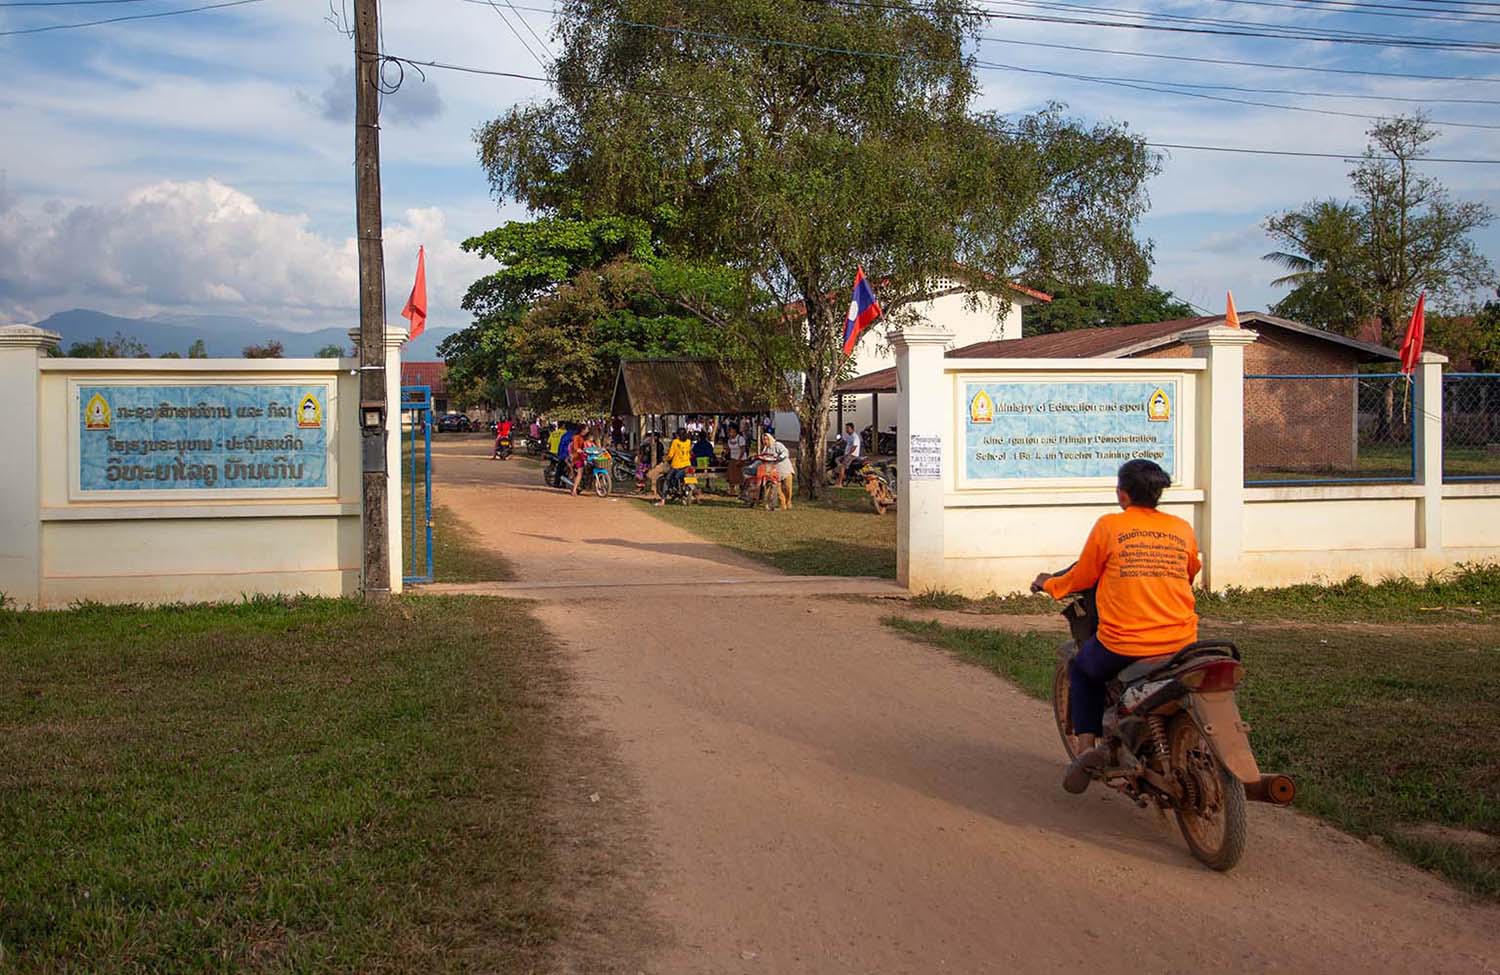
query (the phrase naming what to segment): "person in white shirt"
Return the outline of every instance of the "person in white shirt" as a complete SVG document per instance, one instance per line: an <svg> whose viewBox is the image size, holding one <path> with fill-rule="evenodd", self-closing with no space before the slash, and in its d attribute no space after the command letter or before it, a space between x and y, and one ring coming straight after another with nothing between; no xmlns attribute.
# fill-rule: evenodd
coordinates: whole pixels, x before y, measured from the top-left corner
<svg viewBox="0 0 1500 975"><path fill-rule="evenodd" d="M741 433L737 424L729 424L726 442L728 460L726 474L726 478L731 487L738 489L743 481L743 471L746 457L747 443L746 438Z"/></svg>
<svg viewBox="0 0 1500 975"><path fill-rule="evenodd" d="M840 438L844 445L843 451L837 462L838 471L837 480L837 486L843 487L850 466L862 456L862 442L853 423L847 423L844 432Z"/></svg>

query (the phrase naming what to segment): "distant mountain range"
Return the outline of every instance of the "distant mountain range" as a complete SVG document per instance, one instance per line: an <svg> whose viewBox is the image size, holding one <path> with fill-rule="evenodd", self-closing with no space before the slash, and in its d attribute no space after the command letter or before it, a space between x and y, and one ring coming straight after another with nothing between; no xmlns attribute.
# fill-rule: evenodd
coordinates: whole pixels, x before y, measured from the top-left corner
<svg viewBox="0 0 1500 975"><path fill-rule="evenodd" d="M297 331L266 325L249 318L207 315L198 316L166 315L145 319L121 317L86 309L75 309L55 314L35 325L61 334L64 353L73 343L86 343L98 338L111 339L118 333L141 342L154 358L171 351L186 356L189 347L196 339L203 339L209 357L239 357L247 345L263 345L271 341L281 341L286 357L312 357L325 346L338 344L348 355L350 347L347 327ZM403 358L408 361L429 361L438 359L437 345L457 328L428 328L418 339L403 348Z"/></svg>

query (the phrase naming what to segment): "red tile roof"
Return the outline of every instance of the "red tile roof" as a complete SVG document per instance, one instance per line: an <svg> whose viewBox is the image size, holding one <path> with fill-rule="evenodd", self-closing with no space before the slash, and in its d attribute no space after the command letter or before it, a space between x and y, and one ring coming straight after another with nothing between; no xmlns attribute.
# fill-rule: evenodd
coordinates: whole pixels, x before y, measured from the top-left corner
<svg viewBox="0 0 1500 975"><path fill-rule="evenodd" d="M441 361L402 361L401 366L401 386L427 385L431 387L432 396L446 395L446 380L447 364Z"/></svg>
<svg viewBox="0 0 1500 975"><path fill-rule="evenodd" d="M1223 323L1223 316L1198 317L1102 328L1082 329L1019 339L981 342L947 351L946 358L1117 358L1130 356L1175 343L1182 333L1194 328ZM1247 312L1239 317L1248 326L1277 327L1351 348L1360 355L1360 362L1399 358L1392 350L1268 315ZM896 392L896 369L892 367L858 377L839 386L837 391L841 394Z"/></svg>

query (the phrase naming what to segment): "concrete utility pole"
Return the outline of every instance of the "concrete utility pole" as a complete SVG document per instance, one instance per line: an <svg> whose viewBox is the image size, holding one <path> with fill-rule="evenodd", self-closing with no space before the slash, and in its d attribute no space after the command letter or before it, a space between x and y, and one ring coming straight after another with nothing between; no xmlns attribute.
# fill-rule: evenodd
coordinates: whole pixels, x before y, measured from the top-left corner
<svg viewBox="0 0 1500 975"><path fill-rule="evenodd" d="M389 541L387 523L386 430L387 399L385 377L385 292L383 255L378 111L380 68L377 0L355 0L356 101L355 154L360 304L360 417L363 467L362 514L363 545L362 590L367 601L384 599L390 595Z"/></svg>

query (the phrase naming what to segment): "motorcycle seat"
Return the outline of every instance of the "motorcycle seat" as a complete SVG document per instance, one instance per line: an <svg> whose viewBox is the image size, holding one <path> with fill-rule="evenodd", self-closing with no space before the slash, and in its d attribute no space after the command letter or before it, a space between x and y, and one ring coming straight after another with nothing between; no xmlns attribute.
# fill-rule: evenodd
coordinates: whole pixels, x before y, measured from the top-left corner
<svg viewBox="0 0 1500 975"><path fill-rule="evenodd" d="M1174 658L1175 653L1142 658L1129 665L1118 674L1116 679L1123 684L1129 684L1148 676L1154 671Z"/></svg>

